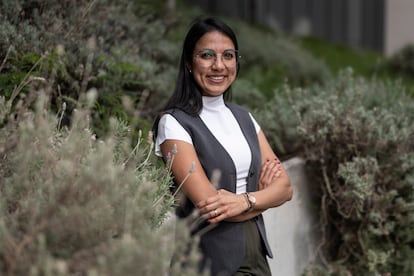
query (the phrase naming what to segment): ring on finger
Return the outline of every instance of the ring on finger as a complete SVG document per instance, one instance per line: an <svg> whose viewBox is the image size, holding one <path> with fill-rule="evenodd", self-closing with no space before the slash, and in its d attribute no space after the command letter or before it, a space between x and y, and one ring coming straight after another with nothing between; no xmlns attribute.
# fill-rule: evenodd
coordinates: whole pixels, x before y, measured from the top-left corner
<svg viewBox="0 0 414 276"><path fill-rule="evenodd" d="M216 208L214 211L215 216L217 217L219 214Z"/></svg>

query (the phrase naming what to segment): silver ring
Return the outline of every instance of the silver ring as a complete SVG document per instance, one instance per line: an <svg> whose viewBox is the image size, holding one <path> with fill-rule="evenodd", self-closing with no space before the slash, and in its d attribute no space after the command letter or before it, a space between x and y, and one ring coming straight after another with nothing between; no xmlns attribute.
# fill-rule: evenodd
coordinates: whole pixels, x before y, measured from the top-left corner
<svg viewBox="0 0 414 276"><path fill-rule="evenodd" d="M216 210L215 208L214 213L216 217L219 215L217 211L217 209Z"/></svg>

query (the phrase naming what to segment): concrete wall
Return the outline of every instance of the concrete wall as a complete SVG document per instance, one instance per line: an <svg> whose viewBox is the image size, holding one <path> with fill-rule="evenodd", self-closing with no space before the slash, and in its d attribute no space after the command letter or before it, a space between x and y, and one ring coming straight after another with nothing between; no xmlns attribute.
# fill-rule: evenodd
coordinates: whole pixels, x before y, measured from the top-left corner
<svg viewBox="0 0 414 276"><path fill-rule="evenodd" d="M268 210L263 214L265 222L268 238L274 254L274 259L269 259L269 263L273 276L283 275L284 276L300 276L308 265L316 260L315 251L318 240L318 226L317 228L318 220L317 211L313 210L311 202L312 191L310 187L310 183L307 179L303 160L298 158L293 158L283 163L290 177L294 192L292 200L279 207Z"/></svg>
<svg viewBox="0 0 414 276"><path fill-rule="evenodd" d="M386 0L385 39L385 47L384 51L386 55L390 55L401 48L407 44L414 44L414 1L412 0Z"/></svg>

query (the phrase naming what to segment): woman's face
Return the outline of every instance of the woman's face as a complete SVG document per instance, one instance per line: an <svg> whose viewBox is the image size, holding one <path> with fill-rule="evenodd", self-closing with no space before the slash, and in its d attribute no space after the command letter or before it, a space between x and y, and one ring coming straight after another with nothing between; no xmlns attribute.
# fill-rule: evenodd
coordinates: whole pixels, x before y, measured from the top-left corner
<svg viewBox="0 0 414 276"><path fill-rule="evenodd" d="M235 51L235 47L231 39L224 34L218 31L212 31L203 35L198 41L195 46L192 63L190 66L193 76L195 80L201 89L203 96L218 96L222 94L226 91L236 78L237 64L237 54Z"/></svg>

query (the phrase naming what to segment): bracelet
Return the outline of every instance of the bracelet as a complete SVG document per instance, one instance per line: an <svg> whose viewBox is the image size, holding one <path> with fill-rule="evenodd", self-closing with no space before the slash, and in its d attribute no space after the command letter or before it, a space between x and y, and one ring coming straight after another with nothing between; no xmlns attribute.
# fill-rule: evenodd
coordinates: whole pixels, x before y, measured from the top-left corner
<svg viewBox="0 0 414 276"><path fill-rule="evenodd" d="M249 212L247 211L251 210L252 206L248 198L248 194L246 192L241 195L243 195L248 206L248 208L243 212Z"/></svg>

